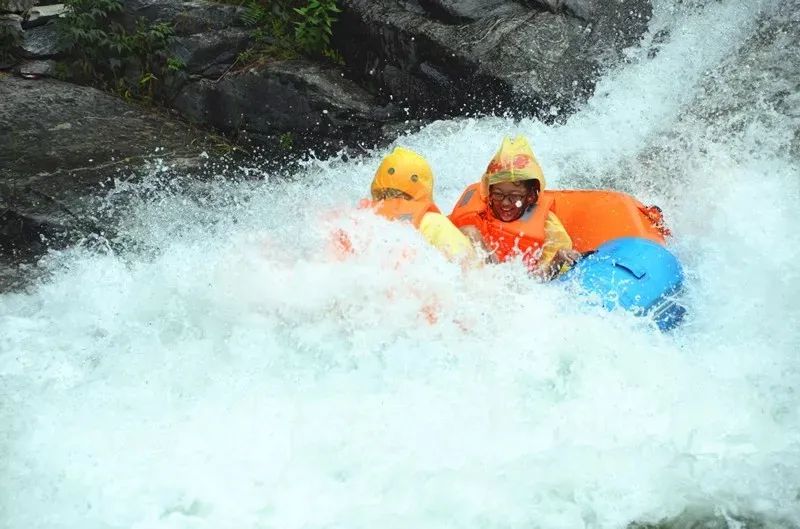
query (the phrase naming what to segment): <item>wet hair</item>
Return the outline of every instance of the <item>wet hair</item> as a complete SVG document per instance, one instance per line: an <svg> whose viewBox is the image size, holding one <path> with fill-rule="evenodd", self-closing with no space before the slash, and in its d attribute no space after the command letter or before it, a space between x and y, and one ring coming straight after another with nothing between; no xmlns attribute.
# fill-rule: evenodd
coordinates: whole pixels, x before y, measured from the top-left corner
<svg viewBox="0 0 800 529"><path fill-rule="evenodd" d="M522 183L528 192L534 191L534 190L538 193L541 189L540 181L537 179L526 180L522 181Z"/></svg>

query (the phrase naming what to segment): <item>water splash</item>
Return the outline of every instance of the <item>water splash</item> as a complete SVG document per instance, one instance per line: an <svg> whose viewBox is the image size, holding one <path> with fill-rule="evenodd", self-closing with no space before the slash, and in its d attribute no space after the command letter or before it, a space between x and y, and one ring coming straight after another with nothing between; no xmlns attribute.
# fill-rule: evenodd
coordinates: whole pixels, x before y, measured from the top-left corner
<svg viewBox="0 0 800 529"><path fill-rule="evenodd" d="M797 106L779 91L751 105L752 90L767 73L787 83L786 42L792 41L790 3L758 2L658 3L651 33L624 66L607 74L590 103L561 127L493 118L438 122L400 142L427 155L437 175L438 202L445 209L479 176L503 134L528 134L552 187L611 185L663 206L676 236L673 247L687 267L690 320L676 334L663 335L642 319L583 307L556 286L531 283L519 262L465 272L425 245L414 231L351 210L369 182L378 157L310 163L302 179L289 182L204 182L180 191L151 182L118 188L107 200L124 217L119 238L102 251L76 248L49 256L49 278L28 291L0 297L0 522L11 528L473 527L623 528L633 521L681 526L710 515L728 526L799 524L800 432L796 390L800 313L796 234L792 214L798 201L798 165L792 145ZM360 251L345 260L328 248L335 229L348 229Z"/></svg>

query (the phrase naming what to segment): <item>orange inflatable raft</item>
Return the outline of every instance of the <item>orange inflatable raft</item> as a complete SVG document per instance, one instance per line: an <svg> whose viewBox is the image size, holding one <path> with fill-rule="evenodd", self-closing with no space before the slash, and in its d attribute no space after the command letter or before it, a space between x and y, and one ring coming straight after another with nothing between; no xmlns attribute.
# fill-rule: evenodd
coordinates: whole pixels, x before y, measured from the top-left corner
<svg viewBox="0 0 800 529"><path fill-rule="evenodd" d="M553 211L562 223L572 239L574 249L581 252L597 250L601 245L611 240L623 237L637 237L652 241L661 245L665 245L665 238L669 233L665 226L660 208L653 206L645 206L630 195L621 192L592 190L561 190L541 192L542 197L553 197L554 205Z"/></svg>
<svg viewBox="0 0 800 529"><path fill-rule="evenodd" d="M684 273L678 260L666 247L665 237L671 235L665 225L660 207L645 206L630 195L614 191L566 190L542 192L554 199L554 211L571 237L576 250L590 254L558 280L579 285L583 291L593 294L608 311L620 307L651 318L662 331L672 330L684 320L686 309L679 301L683 287Z"/></svg>

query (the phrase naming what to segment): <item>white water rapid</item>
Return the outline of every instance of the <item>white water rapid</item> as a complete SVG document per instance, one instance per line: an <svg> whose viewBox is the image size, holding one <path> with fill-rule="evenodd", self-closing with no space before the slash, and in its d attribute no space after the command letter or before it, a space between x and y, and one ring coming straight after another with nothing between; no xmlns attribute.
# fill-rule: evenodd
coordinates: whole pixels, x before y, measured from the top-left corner
<svg viewBox="0 0 800 529"><path fill-rule="evenodd" d="M593 98L561 126L493 118L439 122L397 141L426 155L437 174L437 201L447 211L467 184L478 178L504 134L527 134L553 187L616 187L663 208L674 235L671 246L686 267L688 322L665 335L640 318L586 308L555 285L535 284L514 263L465 273L426 246L412 229L383 222L364 212L336 216L364 196L383 151L362 159L313 162L291 183L266 175L261 182L210 181L178 193L147 182L121 186L106 199L125 210L122 230L129 249L74 248L48 256L46 276L23 292L0 294L0 527L12 529L622 529L635 522L663 527L800 527L800 238L795 218L800 199L799 9L792 0L657 1L650 33L621 66L604 75ZM367 249L348 260L334 260L324 246L333 226L356 225ZM424 315L427 306L439 316L432 325Z"/></svg>

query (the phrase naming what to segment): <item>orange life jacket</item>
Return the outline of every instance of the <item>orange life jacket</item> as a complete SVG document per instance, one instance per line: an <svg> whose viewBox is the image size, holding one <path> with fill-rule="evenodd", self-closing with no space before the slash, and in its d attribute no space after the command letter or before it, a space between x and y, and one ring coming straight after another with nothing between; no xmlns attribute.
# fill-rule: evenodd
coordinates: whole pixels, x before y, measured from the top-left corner
<svg viewBox="0 0 800 529"><path fill-rule="evenodd" d="M440 211L436 205L428 201L423 201L407 200L400 198L394 198L376 201L365 199L360 202L359 207L362 209L372 208L378 214L392 221L396 220L410 222L415 228L419 228L424 215L429 212L440 213Z"/></svg>
<svg viewBox="0 0 800 529"><path fill-rule="evenodd" d="M540 196L536 204L525 212L520 219L512 222L504 222L494 217L487 207L487 202L480 196L478 183L467 187L448 218L459 228L471 225L479 230L497 258L502 262L521 253L527 266L535 265L545 241L545 222L554 205L552 198Z"/></svg>

